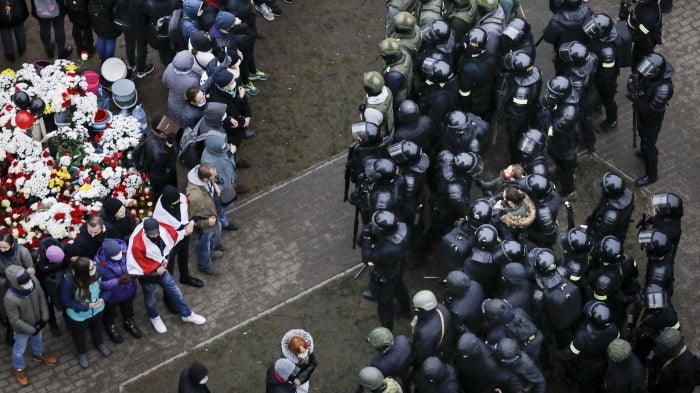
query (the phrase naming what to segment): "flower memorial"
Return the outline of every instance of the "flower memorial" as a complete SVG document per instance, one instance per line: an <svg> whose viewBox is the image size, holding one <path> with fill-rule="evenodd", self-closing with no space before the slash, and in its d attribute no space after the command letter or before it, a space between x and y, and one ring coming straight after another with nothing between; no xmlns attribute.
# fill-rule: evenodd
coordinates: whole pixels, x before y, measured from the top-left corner
<svg viewBox="0 0 700 393"><path fill-rule="evenodd" d="M0 102L5 103L0 109L0 221L4 229L16 237L19 243L31 248L37 247L40 239L46 235L68 242L77 235L81 225L89 215L99 214L102 200L109 195L125 201L141 193L145 177L134 168L129 154L141 139L138 121L130 116L107 116L108 122L95 128L98 108L95 95L87 90L87 84L77 65L67 60L57 60L52 64L37 65L26 64L18 71L7 69L0 73ZM57 129L48 133L42 141L33 139L31 129L42 117L49 123L53 119Z"/></svg>

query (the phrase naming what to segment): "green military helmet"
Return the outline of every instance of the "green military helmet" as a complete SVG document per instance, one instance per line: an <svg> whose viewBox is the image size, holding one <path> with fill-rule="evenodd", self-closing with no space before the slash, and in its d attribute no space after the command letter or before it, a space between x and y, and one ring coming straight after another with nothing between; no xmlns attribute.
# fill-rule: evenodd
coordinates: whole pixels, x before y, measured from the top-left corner
<svg viewBox="0 0 700 393"><path fill-rule="evenodd" d="M614 340L608 345L607 350L607 355L610 360L614 363L620 363L625 360L630 356L631 351L631 347L630 343L620 338Z"/></svg>
<svg viewBox="0 0 700 393"><path fill-rule="evenodd" d="M384 81L382 75L378 72L373 71L367 72L363 75L363 84L365 88L374 94L378 94L383 89L384 85Z"/></svg>
<svg viewBox="0 0 700 393"><path fill-rule="evenodd" d="M656 339L656 343L655 352L662 354L670 355L674 355L678 353L684 345L684 341L682 333L678 330L671 327L666 327L660 334Z"/></svg>
<svg viewBox="0 0 700 393"><path fill-rule="evenodd" d="M401 56L401 45L399 40L395 38L385 38L378 44L380 55L383 56Z"/></svg>
<svg viewBox="0 0 700 393"><path fill-rule="evenodd" d="M371 331L367 339L371 346L376 349L380 349L390 347L394 342L394 338L392 332L388 329L384 327L377 327Z"/></svg>
<svg viewBox="0 0 700 393"><path fill-rule="evenodd" d="M454 3L455 7L462 8L469 6L470 6L471 2L470 0L453 0L453 5Z"/></svg>
<svg viewBox="0 0 700 393"><path fill-rule="evenodd" d="M405 33L412 32L416 24L416 19L411 13L404 11L397 13L393 18L394 28L397 33Z"/></svg>
<svg viewBox="0 0 700 393"><path fill-rule="evenodd" d="M490 12L498 8L499 4L498 0L477 0L477 6L483 9L484 13L485 14Z"/></svg>
<svg viewBox="0 0 700 393"><path fill-rule="evenodd" d="M383 386L384 381L384 377L381 371L374 367L365 367L359 371L359 375L360 383L366 388L372 391L378 389Z"/></svg>

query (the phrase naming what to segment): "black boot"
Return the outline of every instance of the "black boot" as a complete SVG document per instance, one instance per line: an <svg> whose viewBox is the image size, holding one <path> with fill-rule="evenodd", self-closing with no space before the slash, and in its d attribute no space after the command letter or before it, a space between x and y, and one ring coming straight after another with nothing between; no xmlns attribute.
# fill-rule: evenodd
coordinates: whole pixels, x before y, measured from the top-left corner
<svg viewBox="0 0 700 393"><path fill-rule="evenodd" d="M49 322L49 326L51 334L55 337L59 337L61 336L61 332L59 327L57 323L56 322L50 323L52 322Z"/></svg>
<svg viewBox="0 0 700 393"><path fill-rule="evenodd" d="M14 346L14 342L15 342L13 334L13 330L8 326L6 332L6 341L7 345L11 348Z"/></svg>
<svg viewBox="0 0 700 393"><path fill-rule="evenodd" d="M55 50L56 46L54 42L51 42L49 46L45 48L46 50L48 60L49 59L53 58L55 55Z"/></svg>
<svg viewBox="0 0 700 393"><path fill-rule="evenodd" d="M115 325L113 324L112 324L106 327L106 328L108 335L112 341L118 344L123 342L124 340L123 338L117 330Z"/></svg>
<svg viewBox="0 0 700 393"><path fill-rule="evenodd" d="M135 322L133 317L129 318L127 318L124 323L124 327L132 336L136 338L140 338L142 337L142 333L140 329L135 325Z"/></svg>

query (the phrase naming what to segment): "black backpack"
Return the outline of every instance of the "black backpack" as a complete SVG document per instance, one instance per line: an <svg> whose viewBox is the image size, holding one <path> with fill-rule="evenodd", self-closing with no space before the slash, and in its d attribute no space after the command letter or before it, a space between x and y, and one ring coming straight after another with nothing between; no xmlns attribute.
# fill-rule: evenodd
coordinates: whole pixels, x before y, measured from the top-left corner
<svg viewBox="0 0 700 393"><path fill-rule="evenodd" d="M473 243L472 237L468 235L458 226L457 226L442 237L440 243L440 251L439 253L442 257L443 263L447 265L452 270L461 270L465 259L471 250Z"/></svg>
<svg viewBox="0 0 700 393"><path fill-rule="evenodd" d="M617 32L617 36L615 40L616 58L616 62L619 68L626 68L632 66L632 39L630 31L626 21L619 21L615 23L615 28Z"/></svg>
<svg viewBox="0 0 700 393"><path fill-rule="evenodd" d="M131 32L132 28L129 18L129 9L132 5L130 0L117 0L114 5L112 11L114 23L117 27L117 28L123 32Z"/></svg>
<svg viewBox="0 0 700 393"><path fill-rule="evenodd" d="M170 16L168 30L169 32L171 49L176 53L183 50L187 50L187 44L185 41L180 28L182 18L182 9L175 9Z"/></svg>
<svg viewBox="0 0 700 393"><path fill-rule="evenodd" d="M579 321L583 304L581 297L580 289L568 280L564 280L552 288L546 291L548 320L556 329L561 330L567 329L573 327Z"/></svg>
<svg viewBox="0 0 700 393"><path fill-rule="evenodd" d="M142 139L134 148L132 152L132 159L134 168L135 168L141 172L148 172L150 169L151 163L147 153L147 148L146 144L148 137Z"/></svg>
<svg viewBox="0 0 700 393"><path fill-rule="evenodd" d="M194 128L190 127L184 129L180 142L178 159L181 164L187 168L190 169L199 164L201 159L201 155L204 149L203 142L206 138L208 132L202 133L200 136L200 125L204 118L201 118Z"/></svg>

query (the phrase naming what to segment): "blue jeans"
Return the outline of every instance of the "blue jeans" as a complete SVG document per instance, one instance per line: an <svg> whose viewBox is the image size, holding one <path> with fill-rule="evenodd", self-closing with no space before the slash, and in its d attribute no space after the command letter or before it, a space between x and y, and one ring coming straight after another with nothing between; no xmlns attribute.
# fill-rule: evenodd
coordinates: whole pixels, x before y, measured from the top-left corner
<svg viewBox="0 0 700 393"><path fill-rule="evenodd" d="M97 49L100 60L104 61L109 58L114 57L116 46L116 39L108 39L97 36Z"/></svg>
<svg viewBox="0 0 700 393"><path fill-rule="evenodd" d="M215 195L214 199L217 210L217 214L220 221L222 227L226 227L229 225L229 221L225 213L232 208L235 202L232 202L227 205L223 205L219 197Z"/></svg>
<svg viewBox="0 0 700 393"><path fill-rule="evenodd" d="M14 332L14 339L15 341L12 352L12 360L14 368L18 370L25 368L24 353L26 350L28 340L31 340L33 355L38 356L44 353L44 349L42 337L42 331L33 336Z"/></svg>
<svg viewBox="0 0 700 393"><path fill-rule="evenodd" d="M166 271L164 274L158 277L156 282L149 282L148 279L143 279L139 280L142 287L144 297L144 301L149 318L156 318L159 314L155 305L156 301L155 290L156 284L162 287L164 292L178 311L184 317L190 316L192 312L185 302L181 292L170 273Z"/></svg>
<svg viewBox="0 0 700 393"><path fill-rule="evenodd" d="M221 233L221 225L219 221L217 224L217 229L211 232L204 232L200 230L197 231L197 242L195 246L195 253L197 261L197 265L199 269L204 270L211 268L211 254L215 245L219 242Z"/></svg>

